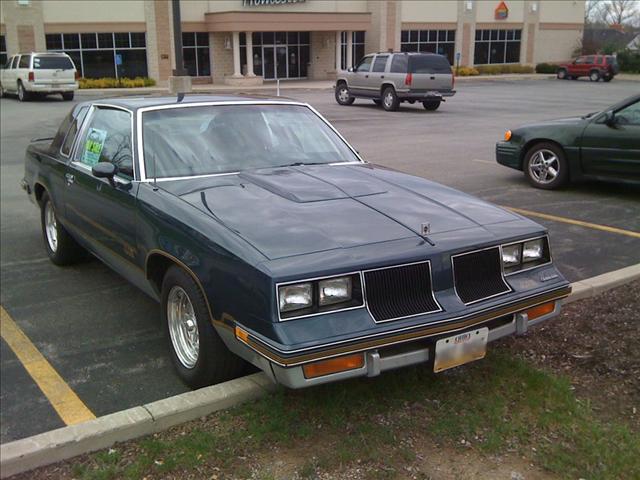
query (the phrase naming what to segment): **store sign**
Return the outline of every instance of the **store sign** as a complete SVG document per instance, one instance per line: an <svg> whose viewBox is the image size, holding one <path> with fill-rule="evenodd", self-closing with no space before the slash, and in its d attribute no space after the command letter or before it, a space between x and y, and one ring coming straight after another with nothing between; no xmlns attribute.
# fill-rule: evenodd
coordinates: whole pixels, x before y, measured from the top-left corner
<svg viewBox="0 0 640 480"><path fill-rule="evenodd" d="M243 6L245 7L268 6L283 5L290 4L303 3L307 0L243 0Z"/></svg>
<svg viewBox="0 0 640 480"><path fill-rule="evenodd" d="M495 14L494 18L497 20L504 20L508 18L509 9L504 1L501 1L500 3L495 10Z"/></svg>

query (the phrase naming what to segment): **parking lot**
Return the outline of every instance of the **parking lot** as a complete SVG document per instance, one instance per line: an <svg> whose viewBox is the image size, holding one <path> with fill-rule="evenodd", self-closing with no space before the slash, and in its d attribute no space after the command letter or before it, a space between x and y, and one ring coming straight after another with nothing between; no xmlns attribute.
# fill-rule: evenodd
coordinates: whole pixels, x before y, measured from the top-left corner
<svg viewBox="0 0 640 480"><path fill-rule="evenodd" d="M521 173L495 164L494 145L508 128L543 119L580 115L599 110L639 91L639 82L614 80L610 83L536 81L481 81L458 83L458 94L432 113L418 105L403 104L398 112L388 113L366 100L358 100L350 107L337 106L330 90L283 90L283 94L314 105L346 138L366 160L434 180L505 207L516 208L550 229L553 258L570 282L640 263L640 187L632 185L588 182L554 192L531 189ZM0 260L2 288L0 302L6 311L76 396L60 407L71 415L98 416L186 391L171 367L159 321L159 306L96 260L68 268L55 267L47 260L42 244L39 211L29 203L19 184L23 171L23 155L30 138L50 136L72 104L56 99L21 104L11 98L1 99L1 201ZM3 338L1 345L0 439L2 443L66 425Z"/></svg>

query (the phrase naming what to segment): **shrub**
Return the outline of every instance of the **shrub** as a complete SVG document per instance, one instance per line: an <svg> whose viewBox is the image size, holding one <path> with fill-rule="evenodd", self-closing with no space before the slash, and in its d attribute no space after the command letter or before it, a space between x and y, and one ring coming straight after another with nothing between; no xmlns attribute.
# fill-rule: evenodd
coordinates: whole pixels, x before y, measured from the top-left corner
<svg viewBox="0 0 640 480"><path fill-rule="evenodd" d="M473 67L459 67L456 71L456 76L474 76L479 75L479 73L477 69Z"/></svg>
<svg viewBox="0 0 640 480"><path fill-rule="evenodd" d="M633 52L627 49L617 54L617 59L620 69L620 71L630 73L640 73L640 52Z"/></svg>
<svg viewBox="0 0 640 480"><path fill-rule="evenodd" d="M557 72L558 66L554 64L546 63L540 63L536 65L535 69L536 73L547 74L554 74Z"/></svg>
<svg viewBox="0 0 640 480"><path fill-rule="evenodd" d="M480 74L485 75L510 74L509 73L534 73L534 68L530 66L515 64L497 64L495 65L483 65L475 67Z"/></svg>
<svg viewBox="0 0 640 480"><path fill-rule="evenodd" d="M123 78L117 79L115 78L106 77L95 79L87 78L79 78L79 89L95 89L118 88L137 88L151 86L155 86L155 80L147 77Z"/></svg>

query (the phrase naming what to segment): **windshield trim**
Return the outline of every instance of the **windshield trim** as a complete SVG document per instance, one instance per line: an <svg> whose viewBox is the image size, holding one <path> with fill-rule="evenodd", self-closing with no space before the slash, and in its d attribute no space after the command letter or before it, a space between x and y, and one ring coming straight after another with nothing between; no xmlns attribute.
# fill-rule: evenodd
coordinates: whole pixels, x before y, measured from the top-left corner
<svg viewBox="0 0 640 480"><path fill-rule="evenodd" d="M262 100L236 100L232 101L210 101L186 103L161 105L139 108L137 111L137 138L138 164L140 172L140 182L144 183L202 178L211 177L234 175L241 173L243 171L231 172L227 172L189 176L167 177L155 179L146 175L146 166L144 157L143 116L145 112L161 110L209 106L259 105L279 105L300 106L308 108L326 124L352 152L359 161L353 162L338 162L325 164L330 166L341 165L345 165L362 164L366 163L357 152L335 128L314 108L310 105L306 103L290 101Z"/></svg>

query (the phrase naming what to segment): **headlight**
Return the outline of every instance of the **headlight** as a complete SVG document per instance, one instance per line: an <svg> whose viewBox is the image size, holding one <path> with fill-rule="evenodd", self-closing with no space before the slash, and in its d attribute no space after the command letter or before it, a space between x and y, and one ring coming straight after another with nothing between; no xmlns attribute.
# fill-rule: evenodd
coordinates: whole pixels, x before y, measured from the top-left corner
<svg viewBox="0 0 640 480"><path fill-rule="evenodd" d="M544 247L543 238L530 241L524 243L522 255L522 259L523 263L536 261L542 259L544 252Z"/></svg>
<svg viewBox="0 0 640 480"><path fill-rule="evenodd" d="M521 244L513 244L511 245L507 245L502 247L502 259L503 265L506 269L520 265L521 255Z"/></svg>
<svg viewBox="0 0 640 480"><path fill-rule="evenodd" d="M352 281L351 277L340 277L338 278L333 278L319 281L319 305L322 306L330 305L347 301L351 299L352 295Z"/></svg>
<svg viewBox="0 0 640 480"><path fill-rule="evenodd" d="M303 283L301 284L297 284L287 285L279 287L279 306L280 312L286 312L311 307L313 303L312 287L312 283Z"/></svg>

